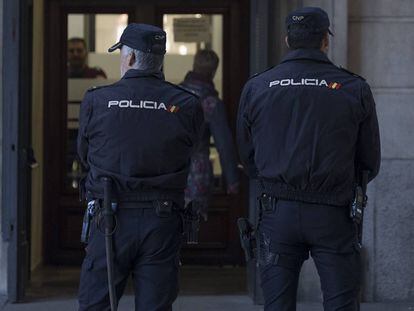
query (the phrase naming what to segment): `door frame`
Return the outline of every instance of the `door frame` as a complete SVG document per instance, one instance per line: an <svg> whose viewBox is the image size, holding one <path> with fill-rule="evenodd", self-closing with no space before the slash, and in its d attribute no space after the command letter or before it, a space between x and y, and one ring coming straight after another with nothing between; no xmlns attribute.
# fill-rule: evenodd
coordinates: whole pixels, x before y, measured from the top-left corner
<svg viewBox="0 0 414 311"><path fill-rule="evenodd" d="M3 46L8 47L3 52L3 63L2 82L3 92L2 131L3 135L2 152L2 240L8 242L7 255L7 291L8 301L13 302L22 301L25 295L26 284L29 278L30 264L30 211L31 201L30 197L31 177L29 162L31 143L31 76L32 52L31 48L32 38L32 2L28 0L17 1L9 0L3 0Z"/></svg>
<svg viewBox="0 0 414 311"><path fill-rule="evenodd" d="M43 213L43 233L44 241L43 245L44 263L49 264L66 262L69 264L74 262L65 255L55 254L53 250L58 249L60 240L57 221L59 214L56 205L61 205L59 194L63 193L63 183L60 177L65 169L66 142L62 140L56 140L55 132L59 133L59 137L65 137L66 129L67 107L67 68L66 64L67 46L67 20L68 14L80 13L84 14L127 13L132 20L134 20L135 8L131 1L99 1L99 5L93 1L88 2L72 0L50 0L45 3L46 16L48 16L48 23L45 28L45 47L53 47L53 49L45 48L45 77L44 92L45 96L44 117L44 162L48 164L43 167L44 171L43 192L47 201L44 206ZM56 152L50 153L51 144ZM55 25L49 28L48 25Z"/></svg>
<svg viewBox="0 0 414 311"><path fill-rule="evenodd" d="M234 138L235 130L237 105L242 87L249 74L249 23L243 23L244 20L249 21L249 0L201 0L197 1L165 0L153 0L150 4L146 1L126 0L119 0L115 2L111 0L90 0L86 3L80 0L45 0L45 8L47 20L45 27L45 77L44 92L45 96L44 119L44 162L48 164L44 166L44 182L43 186L45 199L43 216L44 222L43 230L44 234L43 252L45 263L65 262L65 258L58 258L52 250L57 249L59 242L59 237L56 232L58 212L55 206L58 202L58 194L62 192L62 187L58 172L62 169L65 155L64 141L56 141L56 131L60 131L60 137L64 134L66 118L66 105L67 96L66 75L61 76L66 70L66 58L61 55L66 55L67 19L67 13L108 13L117 12L128 13L131 21L150 22L158 21L159 25L162 26L162 17L160 13L177 12L187 13L195 10L200 12L224 14L228 15L227 21L223 21L223 27L230 27L233 33L223 39L223 51L228 62L224 64L223 72L229 72L230 68L237 68L240 72L233 78L238 80L230 83L228 78L223 76L224 101L232 103L227 110ZM238 216L242 213L247 214L247 200L245 194L238 196L237 201L233 205L241 207L236 210L231 209L232 217ZM232 252L241 252L236 230L231 229L229 232ZM231 40L236 40L238 49L237 53L233 53L224 45L232 46ZM247 66L238 66L241 58ZM52 145L57 151L51 154L50 149ZM241 30L247 36L237 36ZM241 263L242 257L240 254L240 261L234 264ZM242 24L244 29L239 29ZM64 26L60 26L63 20ZM60 72L60 76L55 73Z"/></svg>

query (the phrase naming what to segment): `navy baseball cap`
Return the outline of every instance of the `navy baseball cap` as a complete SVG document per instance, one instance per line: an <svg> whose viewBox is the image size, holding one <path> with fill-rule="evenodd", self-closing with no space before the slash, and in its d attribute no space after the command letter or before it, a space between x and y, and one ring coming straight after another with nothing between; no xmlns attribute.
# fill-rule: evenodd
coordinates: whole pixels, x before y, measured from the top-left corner
<svg viewBox="0 0 414 311"><path fill-rule="evenodd" d="M149 53L164 55L166 51L166 32L160 28L152 25L144 24L131 23L126 27L121 36L120 41L108 49L108 52L112 52L123 47L124 44L134 49Z"/></svg>
<svg viewBox="0 0 414 311"><path fill-rule="evenodd" d="M322 9L318 7L303 7L292 12L287 16L285 22L288 33L291 25L297 24L304 25L307 31L314 33L318 33L328 31L332 36L333 34L329 28L330 24L329 18L327 13Z"/></svg>

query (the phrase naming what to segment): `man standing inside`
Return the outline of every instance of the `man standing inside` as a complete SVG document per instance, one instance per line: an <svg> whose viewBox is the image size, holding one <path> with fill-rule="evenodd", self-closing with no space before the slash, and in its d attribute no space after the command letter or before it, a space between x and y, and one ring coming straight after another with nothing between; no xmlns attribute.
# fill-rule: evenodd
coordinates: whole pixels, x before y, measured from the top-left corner
<svg viewBox="0 0 414 311"><path fill-rule="evenodd" d="M358 298L361 272L360 254L357 227L350 216L350 205L353 201L355 186L362 171L369 171L368 180L372 180L378 173L380 164L380 143L375 104L369 87L364 79L332 64L326 55L329 44L329 17L321 8L306 7L290 13L286 19L287 33L286 42L290 50L280 64L250 79L243 90L238 114L238 142L242 160L251 178L257 178L261 186L258 237L258 258L266 311L295 311L299 273L304 260L308 259L310 253L313 258L320 276L325 310L359 310Z"/></svg>
<svg viewBox="0 0 414 311"><path fill-rule="evenodd" d="M79 310L109 310L109 301L104 236L102 232L102 208L103 190L102 177L109 177L113 183L112 200L116 218L116 225L113 237L115 272L114 282L118 301L121 296L130 273L132 274L135 293L135 310L158 311L170 310L178 292L178 275L179 253L182 237L182 224L180 212L184 204L184 196L191 155L199 140L200 130L204 121L202 109L198 97L182 88L166 82L161 71L165 51L166 33L157 27L143 24L130 24L123 33L119 42L110 48L109 52L121 48L121 80L113 85L95 88L87 92L81 105L78 144L78 153L88 172L85 185L87 198L93 218L87 251L82 267L79 294Z"/></svg>
<svg viewBox="0 0 414 311"><path fill-rule="evenodd" d="M68 78L80 78L91 79L102 78L106 79L107 77L104 71L97 67L88 67L88 52L86 42L83 38L74 37L68 40Z"/></svg>
<svg viewBox="0 0 414 311"><path fill-rule="evenodd" d="M223 173L227 186L227 194L237 194L239 189L239 176L235 146L228 123L224 103L219 99L217 90L215 88L213 81L219 63L219 59L216 53L211 50L201 50L196 53L194 59L193 70L187 73L181 86L195 93L200 97L200 101L204 111L205 125L201 135L201 142L192 156L191 166L185 196L186 203L192 202L202 217L207 221L209 199L211 194L214 176L210 158L210 139L212 135L218 152Z"/></svg>

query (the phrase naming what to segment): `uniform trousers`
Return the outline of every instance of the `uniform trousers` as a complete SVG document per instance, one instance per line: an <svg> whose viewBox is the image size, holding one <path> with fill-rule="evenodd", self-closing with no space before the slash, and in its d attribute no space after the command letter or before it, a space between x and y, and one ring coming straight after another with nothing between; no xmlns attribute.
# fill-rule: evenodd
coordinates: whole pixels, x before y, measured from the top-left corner
<svg viewBox="0 0 414 311"><path fill-rule="evenodd" d="M172 305L178 294L178 280L179 254L182 238L182 221L179 212L175 211L166 215L158 216L155 211L152 202L139 202L132 209L130 202L127 209L120 204L116 213L117 225L113 238L115 270L115 279L116 294L119 301L124 291L129 276L132 275L135 298L135 311L165 311L172 310ZM86 255L82 265L78 298L79 298L79 311L103 311L110 310L105 247L105 238L103 232L103 222L98 214L93 220L89 242L86 251ZM102 222L102 230L98 224Z"/></svg>
<svg viewBox="0 0 414 311"><path fill-rule="evenodd" d="M360 248L357 235L357 228L349 216L349 209L345 207L339 207L273 199L267 211L262 210L258 230L258 261L265 303L264 311L295 311L299 275L302 264L311 255L315 263L320 279L323 296L324 311L359 311L359 298L361 271Z"/></svg>

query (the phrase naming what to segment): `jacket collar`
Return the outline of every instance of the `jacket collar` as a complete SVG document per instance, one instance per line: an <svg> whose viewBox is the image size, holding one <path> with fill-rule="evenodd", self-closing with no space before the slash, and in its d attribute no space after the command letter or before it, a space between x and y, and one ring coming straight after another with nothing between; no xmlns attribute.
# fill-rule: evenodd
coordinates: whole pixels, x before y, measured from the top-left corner
<svg viewBox="0 0 414 311"><path fill-rule="evenodd" d="M165 78L163 72L159 71L150 71L134 69L131 69L127 71L122 78L123 79L133 78L148 77L154 77L161 80L165 80Z"/></svg>
<svg viewBox="0 0 414 311"><path fill-rule="evenodd" d="M288 52L282 60L281 63L298 60L308 60L325 63L332 63L329 59L326 54L319 50L315 49L298 49Z"/></svg>

